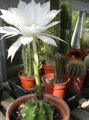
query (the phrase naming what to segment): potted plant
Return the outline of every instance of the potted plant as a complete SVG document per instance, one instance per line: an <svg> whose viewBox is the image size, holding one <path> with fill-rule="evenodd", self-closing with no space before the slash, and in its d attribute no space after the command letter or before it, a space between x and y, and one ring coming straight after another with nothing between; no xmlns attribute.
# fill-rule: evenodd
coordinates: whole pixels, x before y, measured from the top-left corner
<svg viewBox="0 0 89 120"><path fill-rule="evenodd" d="M73 59L75 60L70 60L66 65L66 74L68 77L68 79L70 79L68 86L69 92L70 90L73 94L79 92L82 88L84 80L84 79L86 72L86 68L84 64L81 59Z"/></svg>
<svg viewBox="0 0 89 120"><path fill-rule="evenodd" d="M86 78L85 76L87 84L89 84L89 79L88 81L89 77L89 55L87 55L84 59L84 63L86 67Z"/></svg>
<svg viewBox="0 0 89 120"><path fill-rule="evenodd" d="M34 87L35 86L35 82L34 78L33 73L32 60L30 56L31 52L30 53L30 48L29 44L24 46L23 45L22 52L22 59L24 70L21 70L18 74L19 78L21 82L22 87L26 90L30 90L29 89Z"/></svg>
<svg viewBox="0 0 89 120"><path fill-rule="evenodd" d="M54 65L55 63L54 67L55 69L54 73L50 73L43 76L42 79L42 80L44 84L44 88L46 93L51 94L59 98L64 99L65 99L66 94L66 90L68 82L68 80L65 74L64 66L66 62L65 61L65 57L59 53L55 53L57 54L53 57L55 58Z"/></svg>
<svg viewBox="0 0 89 120"><path fill-rule="evenodd" d="M55 50L52 46L51 49L51 53L52 51L51 55L48 51L49 54L47 55L52 57L50 59L54 58L54 69L55 69L54 73L52 73L48 75L48 74L44 76L43 76L42 80L43 79L45 90L46 93L53 94L53 95L58 97L59 98L65 99L66 95L66 90L68 82L67 76L66 78L64 71L66 70L64 70L64 66L66 62L67 58L65 58L65 52L70 48L69 44L70 44L71 32L71 7L69 2L65 1L60 5L61 7L61 11L60 16L58 16L54 19L60 19L61 21L60 26L56 26L56 27L50 29L50 32L55 35L60 36L64 41L70 43L68 44L59 43L61 42L59 40L57 43L58 46ZM52 7L50 8L52 9L57 7L58 10L59 8L59 2L60 1L56 0L57 1L51 0ZM59 29L60 27L60 31Z"/></svg>
<svg viewBox="0 0 89 120"><path fill-rule="evenodd" d="M63 104L59 99L60 103L60 111L57 106L59 106L58 103L56 106L57 100L56 100L51 99L54 97L51 97L48 95L43 94L41 84L39 73L39 65L37 49L37 43L39 43L39 39L42 40L42 41L56 46L56 44L53 38L56 39L63 41L64 40L59 39L59 38L46 33L46 30L51 27L59 23L59 21L51 22L55 16L59 13L60 10L54 10L50 11L50 3L49 1L45 3L42 5L39 3L35 3L35 1L33 0L28 4L24 3L26 2L20 1L17 8L11 8L7 10L1 10L2 15L0 17L6 21L6 22L12 26L8 27L10 26L6 26L0 27L0 32L6 34L1 38L5 38L12 37L18 35L19 35L18 39L12 44L8 51L8 57L12 56L11 57L11 60L13 60L13 58L16 52L20 47L22 45L24 45L29 44L30 48L32 61L33 65L34 74L36 85L37 90L36 95L29 95L29 98L28 95L24 101L24 95L20 101L21 101L25 104L24 102L28 103L25 101L29 100L32 104L33 108L38 104L38 108L40 109L36 109L37 111L37 116L43 116L44 110L44 104L46 105L45 107L47 107L47 111L45 108L45 112L46 112L44 119L45 117L47 120L52 120L53 118L52 109L51 105L57 107L56 109L59 110L59 111L63 117L64 120L69 120L69 110L70 109L65 109L69 107L67 106L64 101ZM19 101L19 99L18 98L15 102L17 101L17 105L14 106L14 103L11 104L7 110L6 115L6 120L12 120L12 110L14 115L14 113L20 104ZM27 111L25 115L25 116L24 116L21 116L22 120L25 118L23 117L28 116L28 112ZM31 115L29 112L30 117L29 118L30 118L35 115L32 113ZM64 109L62 110L61 110L63 107L64 105ZM49 118L47 119L47 115ZM39 118L39 120L40 120L40 117ZM25 119L26 120L27 120L27 118ZM68 110L68 112L66 111ZM42 112L43 110L43 114ZM50 113L51 111L51 115Z"/></svg>

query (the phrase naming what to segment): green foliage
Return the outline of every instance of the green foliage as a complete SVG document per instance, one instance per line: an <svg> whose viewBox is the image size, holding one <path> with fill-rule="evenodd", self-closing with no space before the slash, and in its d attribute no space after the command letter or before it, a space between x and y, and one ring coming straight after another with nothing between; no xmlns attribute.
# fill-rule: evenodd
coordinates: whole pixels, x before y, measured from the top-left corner
<svg viewBox="0 0 89 120"><path fill-rule="evenodd" d="M72 10L72 26L73 30L76 24L77 19L79 15L79 11L76 11Z"/></svg>
<svg viewBox="0 0 89 120"><path fill-rule="evenodd" d="M86 22L85 27L88 28L89 28L89 17L86 16Z"/></svg>
<svg viewBox="0 0 89 120"><path fill-rule="evenodd" d="M72 60L68 62L66 66L66 71L68 76L74 77L78 77L77 76L81 77L85 76L86 72L86 68L84 64L81 60Z"/></svg>
<svg viewBox="0 0 89 120"><path fill-rule="evenodd" d="M86 48L84 49L89 48L89 29L85 29L84 36L84 38L82 42L83 42L83 48Z"/></svg>
<svg viewBox="0 0 89 120"><path fill-rule="evenodd" d="M89 55L87 55L84 60L84 63L87 69L88 68L89 70Z"/></svg>
<svg viewBox="0 0 89 120"><path fill-rule="evenodd" d="M53 120L53 112L52 107L49 105L50 104L43 100L31 100L33 101L28 101L24 103L24 106L23 104L21 109L20 107L21 120Z"/></svg>
<svg viewBox="0 0 89 120"><path fill-rule="evenodd" d="M31 57L30 50L30 46L29 45L25 45L24 47L23 45L22 52L22 60L25 72L24 76L29 76L33 74L32 62Z"/></svg>
<svg viewBox="0 0 89 120"><path fill-rule="evenodd" d="M60 22L61 20L60 25L60 38L67 42L69 44L65 44L62 42L60 42L59 49L60 53L65 54L67 51L68 50L70 49L71 38L72 30L72 12L70 3L66 1L65 1L61 4L60 9L61 9L60 16Z"/></svg>

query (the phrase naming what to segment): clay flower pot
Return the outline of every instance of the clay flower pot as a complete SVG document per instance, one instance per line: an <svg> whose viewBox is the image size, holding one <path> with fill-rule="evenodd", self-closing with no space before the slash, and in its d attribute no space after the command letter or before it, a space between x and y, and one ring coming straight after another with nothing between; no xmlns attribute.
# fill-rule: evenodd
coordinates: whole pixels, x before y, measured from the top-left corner
<svg viewBox="0 0 89 120"><path fill-rule="evenodd" d="M66 90L68 82L68 80L65 76L64 79L64 83L54 84L50 84L46 82L46 79L51 80L53 80L55 76L55 74L53 73L49 73L51 74L44 75L42 78L42 80L44 84L45 93L51 94L59 98L64 99L66 95Z"/></svg>
<svg viewBox="0 0 89 120"><path fill-rule="evenodd" d="M63 118L63 120L70 120L70 111L68 106L64 100L60 99L58 99L58 98L48 94L44 94L44 99L48 101L49 103L50 104L56 107L57 110L59 111ZM6 112L6 120L13 120L13 117L15 117L14 114L16 111L16 110L19 106L20 105L28 100L35 98L36 98L36 95L34 94L29 94L31 95L26 95L21 97L17 99L12 103L11 103Z"/></svg>
<svg viewBox="0 0 89 120"><path fill-rule="evenodd" d="M45 75L50 73L54 73L54 66L50 66L46 65L44 67L44 73Z"/></svg>
<svg viewBox="0 0 89 120"><path fill-rule="evenodd" d="M35 86L35 81L33 76L28 76L30 77L26 76L28 77L23 76L24 72L24 70L23 70L19 72L18 75L21 82L22 87L26 90L28 90L33 87Z"/></svg>
<svg viewBox="0 0 89 120"><path fill-rule="evenodd" d="M81 88L82 89L84 81L84 78L78 77L71 77L67 78L71 80L69 80L68 88L69 92L74 93L72 94L80 92Z"/></svg>

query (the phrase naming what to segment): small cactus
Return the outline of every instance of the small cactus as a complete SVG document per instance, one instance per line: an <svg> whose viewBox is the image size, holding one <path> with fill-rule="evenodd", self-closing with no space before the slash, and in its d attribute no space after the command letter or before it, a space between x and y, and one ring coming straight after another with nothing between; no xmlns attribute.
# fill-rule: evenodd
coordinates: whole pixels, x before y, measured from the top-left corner
<svg viewBox="0 0 89 120"><path fill-rule="evenodd" d="M24 103L26 104L22 105L21 109L20 107L21 120L53 120L53 110L51 106L49 105L50 104L43 100L34 100L32 101L28 101Z"/></svg>
<svg viewBox="0 0 89 120"><path fill-rule="evenodd" d="M86 73L86 68L84 64L81 60L71 60L66 66L66 71L68 76L75 77L84 77Z"/></svg>
<svg viewBox="0 0 89 120"><path fill-rule="evenodd" d="M89 55L87 55L84 60L84 63L87 69L88 68L89 70Z"/></svg>

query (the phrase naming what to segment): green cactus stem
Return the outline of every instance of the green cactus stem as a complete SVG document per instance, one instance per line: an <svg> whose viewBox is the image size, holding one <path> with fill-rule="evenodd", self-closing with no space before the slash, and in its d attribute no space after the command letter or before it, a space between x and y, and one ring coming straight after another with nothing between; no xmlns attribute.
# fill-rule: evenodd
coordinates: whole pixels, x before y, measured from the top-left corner
<svg viewBox="0 0 89 120"><path fill-rule="evenodd" d="M59 24L55 26L53 26L52 28L49 29L50 32L51 32L51 34L55 35L56 36L60 37L60 25ZM60 9L60 3L59 0L50 0L50 8L52 10L53 9L59 10ZM59 14L54 18L54 21L60 21L60 15ZM59 43L56 43L59 44ZM58 42L58 41L57 41Z"/></svg>
<svg viewBox="0 0 89 120"><path fill-rule="evenodd" d="M89 70L89 55L87 55L84 59L84 63L87 69L88 68Z"/></svg>
<svg viewBox="0 0 89 120"><path fill-rule="evenodd" d="M66 66L66 71L68 76L75 77L84 77L86 73L86 68L84 64L81 60L73 60L69 61L69 62Z"/></svg>
<svg viewBox="0 0 89 120"><path fill-rule="evenodd" d="M56 72L55 70L56 77L54 81L54 83L59 84L57 83L62 83L63 81L63 72L65 63L65 59L63 55L62 55L58 52L57 52L54 57L55 57L54 60L55 58L55 62Z"/></svg>
<svg viewBox="0 0 89 120"><path fill-rule="evenodd" d="M25 72L24 76L25 74L25 76L29 76L33 74L33 70L31 57L30 50L30 44L23 46L22 51L22 60Z"/></svg>
<svg viewBox="0 0 89 120"><path fill-rule="evenodd" d="M20 106L20 108L21 120L53 120L53 110L51 106L49 105L50 104L43 100L31 100L33 101L29 101L25 102L25 104Z"/></svg>
<svg viewBox="0 0 89 120"><path fill-rule="evenodd" d="M72 12L70 4L67 0L65 0L60 6L61 11L60 14L60 22L61 20L60 25L60 38L67 42L68 43L70 44L65 44L61 42L60 41L59 50L61 54L65 54L67 51L68 50L70 49L71 40L72 26Z"/></svg>

